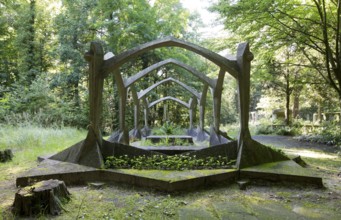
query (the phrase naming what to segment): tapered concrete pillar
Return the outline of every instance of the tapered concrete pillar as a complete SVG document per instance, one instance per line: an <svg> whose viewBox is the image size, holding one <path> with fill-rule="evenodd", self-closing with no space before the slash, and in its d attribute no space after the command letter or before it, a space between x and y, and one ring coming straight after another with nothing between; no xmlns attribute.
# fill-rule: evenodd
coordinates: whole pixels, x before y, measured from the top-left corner
<svg viewBox="0 0 341 220"><path fill-rule="evenodd" d="M133 96L134 108L134 127L129 133L129 139L141 139L141 132L139 123L140 119L140 101L138 98L138 96L135 88L133 85L129 88L131 88L132 98Z"/></svg>
<svg viewBox="0 0 341 220"><path fill-rule="evenodd" d="M117 142L129 145L129 138L128 129L126 128L125 121L126 106L127 96L127 88L125 87L123 79L119 71L117 69L114 73L115 81L118 89L119 97L119 135L117 141Z"/></svg>
<svg viewBox="0 0 341 220"><path fill-rule="evenodd" d="M224 78L225 74L225 70L221 69L220 69L217 81L215 88L213 88L213 119L214 123L211 129L210 138L210 146L221 144L224 142L220 135L220 131L221 103L221 97L223 86Z"/></svg>
<svg viewBox="0 0 341 220"><path fill-rule="evenodd" d="M190 116L189 129L187 130L187 134L193 137L195 137L197 134L196 129L194 127L194 122L196 122L196 110L197 104L198 102L196 97L194 96L190 99L189 104L189 118Z"/></svg>

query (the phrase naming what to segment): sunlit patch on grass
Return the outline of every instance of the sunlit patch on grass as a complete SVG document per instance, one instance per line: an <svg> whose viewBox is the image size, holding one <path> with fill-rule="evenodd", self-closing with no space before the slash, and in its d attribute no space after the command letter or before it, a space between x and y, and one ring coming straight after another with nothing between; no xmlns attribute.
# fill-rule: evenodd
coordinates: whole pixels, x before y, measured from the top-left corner
<svg viewBox="0 0 341 220"><path fill-rule="evenodd" d="M0 210L3 209L3 210L8 209L11 205L12 207L13 201L13 199L8 199L2 198L2 202L0 204ZM13 197L14 199L14 194ZM1 214L0 216L1 218Z"/></svg>
<svg viewBox="0 0 341 220"><path fill-rule="evenodd" d="M329 154L322 152L309 150L293 149L283 149L284 152L290 155L299 155L303 157L313 158L322 159L336 159L339 157L336 155Z"/></svg>
<svg viewBox="0 0 341 220"><path fill-rule="evenodd" d="M322 210L314 208L308 208L296 205L295 205L292 210L296 213L308 218L317 219L322 219L328 213L323 213Z"/></svg>
<svg viewBox="0 0 341 220"><path fill-rule="evenodd" d="M25 167L17 166L11 166L13 167L9 167L5 170L6 172L7 173L13 176L15 176L20 173L24 171L25 169Z"/></svg>

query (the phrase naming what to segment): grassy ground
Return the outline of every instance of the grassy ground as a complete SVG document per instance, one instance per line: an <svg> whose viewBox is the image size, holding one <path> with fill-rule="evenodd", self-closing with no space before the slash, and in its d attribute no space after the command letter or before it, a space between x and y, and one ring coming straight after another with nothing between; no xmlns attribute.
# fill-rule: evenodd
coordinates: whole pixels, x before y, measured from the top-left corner
<svg viewBox="0 0 341 220"><path fill-rule="evenodd" d="M244 191L239 190L236 184L228 185L223 184L195 191L169 194L148 189L138 188L126 185L107 185L101 189L94 189L88 186L68 187L72 195L72 200L64 206L66 210L61 216L54 217L48 216L38 216L39 219L151 219L242 219L229 214L229 218L224 217L224 210L235 205L238 212L238 207L243 206L249 214L247 219L288 219L293 215L298 216L302 219L341 219L341 158L334 154L308 149L311 154L305 153L303 159L309 164L309 168L324 178L325 189L318 189L312 186L304 186L288 184L277 184L265 182L254 182ZM16 176L22 172L37 165L36 156L52 154L72 145L85 137L86 132L70 128L58 129L43 129L35 127L16 127L0 126L0 149L11 148L15 156L12 162L0 164L0 219L15 219L9 210L17 190L15 183ZM289 153L300 153L303 149L297 148L285 149Z"/></svg>

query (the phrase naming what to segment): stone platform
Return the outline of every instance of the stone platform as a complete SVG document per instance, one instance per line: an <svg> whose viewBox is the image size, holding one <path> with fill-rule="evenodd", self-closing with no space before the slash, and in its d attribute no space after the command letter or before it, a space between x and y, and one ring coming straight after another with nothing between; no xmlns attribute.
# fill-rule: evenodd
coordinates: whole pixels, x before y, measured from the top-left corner
<svg viewBox="0 0 341 220"><path fill-rule="evenodd" d="M146 140L150 140L153 143L158 143L162 140L164 139L168 139L169 143L173 143L174 144L176 139L178 139L186 143L193 144L193 137L188 135L150 135L146 137Z"/></svg>
<svg viewBox="0 0 341 220"><path fill-rule="evenodd" d="M172 155L195 151L205 149L203 148L208 148L205 146L136 146L138 145L134 146L140 149L157 152L168 155Z"/></svg>
<svg viewBox="0 0 341 220"><path fill-rule="evenodd" d="M256 179L261 179L275 181L286 181L305 184L312 184L322 188L322 178L313 175L306 168L302 168L293 161L285 161L265 164L240 170L234 169L191 170L179 171L147 170L121 169L98 169L71 163L58 161L49 159L45 159L40 163L38 167L34 168L16 179L16 185L22 187L31 184L32 182L50 179L57 179L62 180L68 185L83 185L92 182L124 183L142 187L152 188L163 191L171 192L176 191L193 190L197 188L218 183L232 183L241 178Z"/></svg>

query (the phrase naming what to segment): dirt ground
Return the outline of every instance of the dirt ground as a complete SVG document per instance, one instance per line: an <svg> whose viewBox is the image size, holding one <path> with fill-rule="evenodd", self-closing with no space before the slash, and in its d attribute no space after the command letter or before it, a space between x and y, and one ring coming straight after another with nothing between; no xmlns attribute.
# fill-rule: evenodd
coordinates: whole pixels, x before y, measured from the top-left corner
<svg viewBox="0 0 341 220"><path fill-rule="evenodd" d="M239 190L237 184L226 185L222 184L189 192L185 192L169 194L148 189L134 187L126 185L109 185L100 189L94 189L88 186L68 187L73 199L65 205L65 212L59 216L37 216L41 219L150 219L181 219L185 220L200 219L329 219L341 220L341 158L336 154L340 150L336 147L298 141L291 137L281 136L255 136L254 139L262 143L283 149L287 153L291 155L300 155L308 164L308 169L312 170L318 175L322 176L325 188L318 188L308 185L300 185L284 183L277 183L257 181L250 184L246 190ZM18 174L13 167L13 175L0 182L0 219L24 219L13 216L9 211L10 207L13 202L15 192L19 189L15 188L15 179Z"/></svg>

